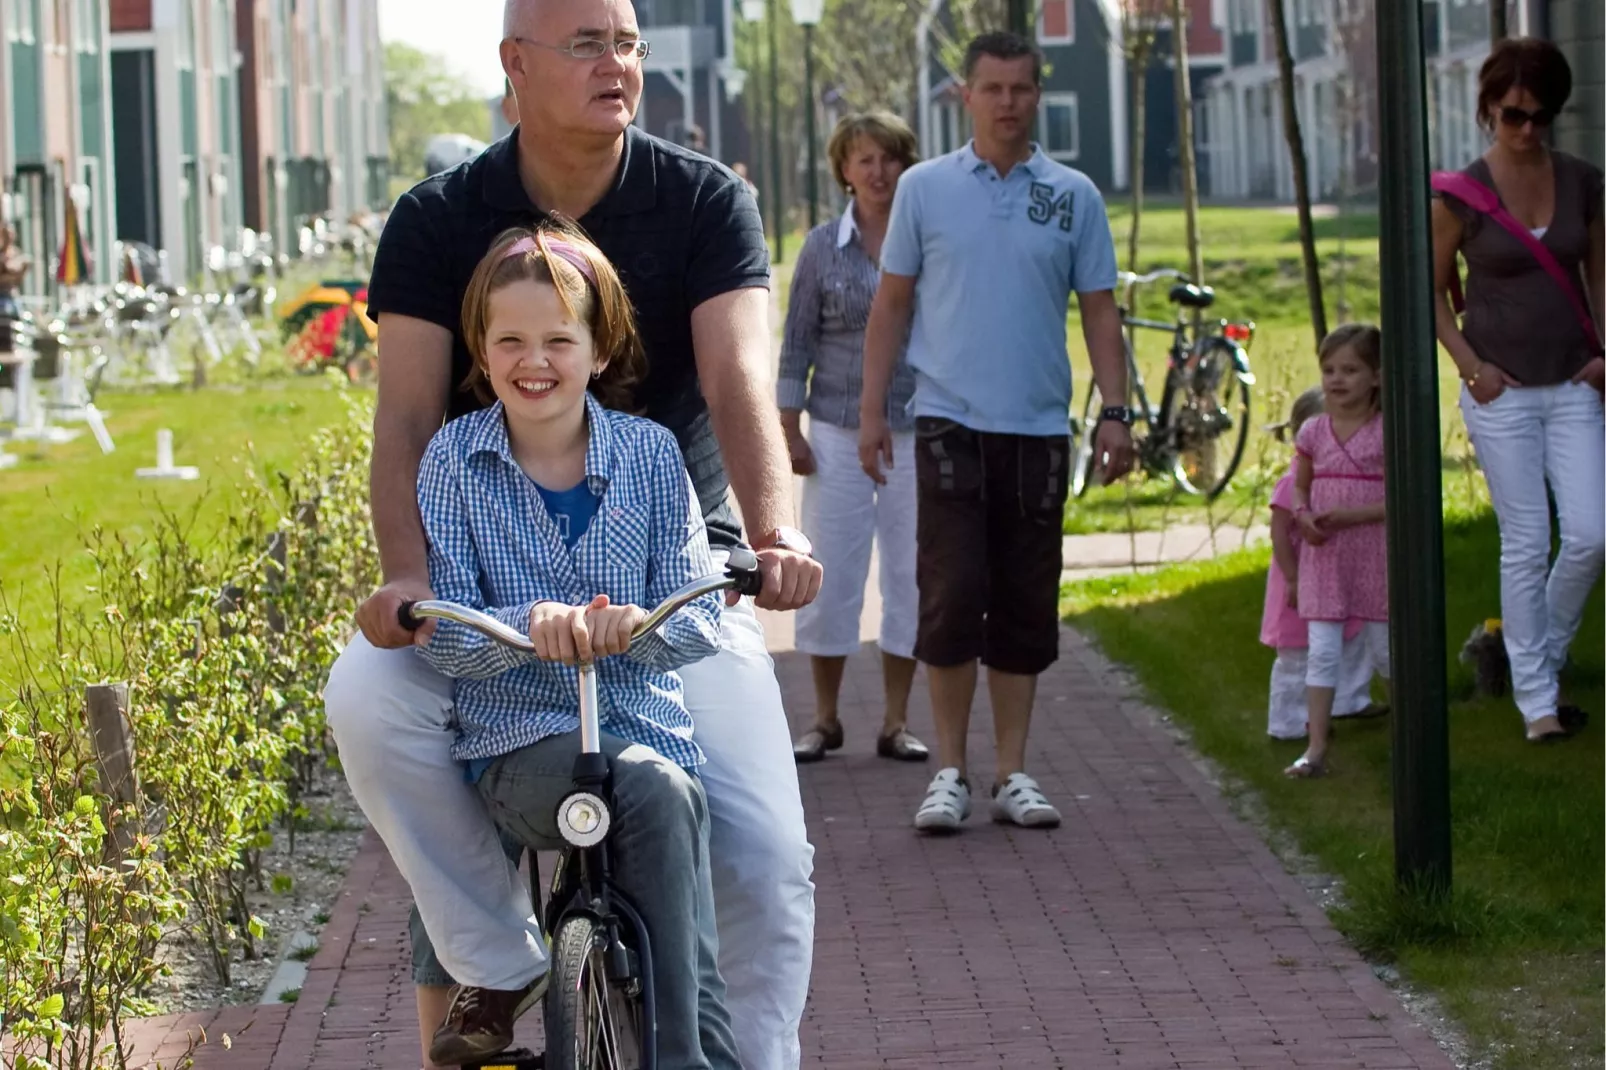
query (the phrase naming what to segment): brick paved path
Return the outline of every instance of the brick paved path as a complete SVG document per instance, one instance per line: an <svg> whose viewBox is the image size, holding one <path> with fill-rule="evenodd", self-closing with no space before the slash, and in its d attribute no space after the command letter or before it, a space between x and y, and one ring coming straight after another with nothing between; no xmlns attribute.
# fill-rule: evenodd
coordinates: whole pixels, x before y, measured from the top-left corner
<svg viewBox="0 0 1606 1070"><path fill-rule="evenodd" d="M880 685L873 648L852 659L844 690L847 748L802 773L819 889L813 994L803 1030L804 1066L834 1070L952 1066L978 1070L1316 1067L1355 1070L1451 1066L1247 827L1232 817L1216 793L1081 638L1065 631L1060 664L1044 677L1032 749L1033 769L1067 818L1060 831L1030 833L991 825L982 806L961 835L942 840L917 838L908 823L932 769L880 761L871 755ZM354 864L296 1006L261 1008L249 1032L237 1032L253 1009L142 1024L141 1053L175 1054L185 1030L206 1023L211 1042L197 1053L199 1070L404 1070L418 1065L412 997L406 971L406 891L381 847L371 839ZM797 654L780 654L778 668L796 725L811 715L807 663ZM990 718L983 700L971 730L979 784L990 780ZM929 739L930 716L921 684L912 722Z"/></svg>

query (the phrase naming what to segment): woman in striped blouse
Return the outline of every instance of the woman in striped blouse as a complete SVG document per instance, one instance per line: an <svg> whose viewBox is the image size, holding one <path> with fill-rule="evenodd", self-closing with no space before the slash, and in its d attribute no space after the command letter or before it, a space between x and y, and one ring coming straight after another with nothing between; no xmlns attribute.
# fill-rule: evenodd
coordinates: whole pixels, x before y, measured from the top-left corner
<svg viewBox="0 0 1606 1070"><path fill-rule="evenodd" d="M879 256L899 175L917 160L917 138L902 120L886 112L845 117L835 128L827 150L834 176L851 199L843 216L812 229L804 243L794 271L779 371L778 398L794 471L807 478L803 498L803 525L826 572L819 598L796 614L797 645L810 656L816 695L816 724L794 743L796 761L817 761L844 743L837 703L847 656L858 649L861 614L873 543L880 543L879 578L883 607L880 636L886 706L876 753L890 759L924 761L928 749L906 730L907 705L916 665L913 656L917 617L913 420L907 411L914 384L912 371L900 363L889 394L888 421L894 432L894 462L884 486L877 486L857 463L857 435L865 329L879 278ZM801 423L805 409L810 417L806 436Z"/></svg>

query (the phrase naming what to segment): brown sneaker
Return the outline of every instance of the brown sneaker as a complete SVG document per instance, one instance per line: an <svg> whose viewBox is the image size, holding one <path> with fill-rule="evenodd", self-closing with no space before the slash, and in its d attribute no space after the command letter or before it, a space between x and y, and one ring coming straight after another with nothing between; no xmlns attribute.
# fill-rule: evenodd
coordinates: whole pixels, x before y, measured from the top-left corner
<svg viewBox="0 0 1606 1070"><path fill-rule="evenodd" d="M549 975L545 971L522 990L500 990L454 985L445 1021L432 1038L429 1055L431 1062L445 1066L456 1066L500 1053L513 1044L515 1023L527 1010L538 1002L546 990Z"/></svg>

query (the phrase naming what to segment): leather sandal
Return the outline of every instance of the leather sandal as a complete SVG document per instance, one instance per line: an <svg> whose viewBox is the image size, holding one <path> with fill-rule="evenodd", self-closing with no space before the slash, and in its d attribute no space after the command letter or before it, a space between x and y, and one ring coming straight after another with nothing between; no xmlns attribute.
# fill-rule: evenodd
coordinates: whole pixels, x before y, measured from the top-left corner
<svg viewBox="0 0 1606 1070"><path fill-rule="evenodd" d="M912 762L925 762L929 756L929 750L924 744L905 729L900 728L896 732L879 736L876 745L876 752L879 757L892 760Z"/></svg>
<svg viewBox="0 0 1606 1070"><path fill-rule="evenodd" d="M793 747L794 761L800 765L819 761L824 758L827 751L840 749L843 745L844 735L842 725L838 722L832 725L815 725L796 740Z"/></svg>

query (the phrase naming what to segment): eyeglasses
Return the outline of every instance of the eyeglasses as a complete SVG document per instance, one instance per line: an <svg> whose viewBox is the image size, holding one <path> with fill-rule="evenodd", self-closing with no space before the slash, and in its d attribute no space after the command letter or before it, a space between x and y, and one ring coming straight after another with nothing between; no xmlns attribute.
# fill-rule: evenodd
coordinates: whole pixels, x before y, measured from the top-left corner
<svg viewBox="0 0 1606 1070"><path fill-rule="evenodd" d="M1550 126L1556 118L1555 112L1545 109L1530 112L1521 108L1509 106L1503 106L1500 110L1499 115L1501 122L1506 125L1514 127L1521 127L1531 122L1536 127L1544 128Z"/></svg>
<svg viewBox="0 0 1606 1070"><path fill-rule="evenodd" d="M524 37L514 36L513 40L520 43L534 45L565 54L580 60L593 61L602 58L611 48L615 55L623 61L640 61L650 54L650 46L647 41L639 38L618 39L610 42L599 38L577 38L564 45L550 45Z"/></svg>

